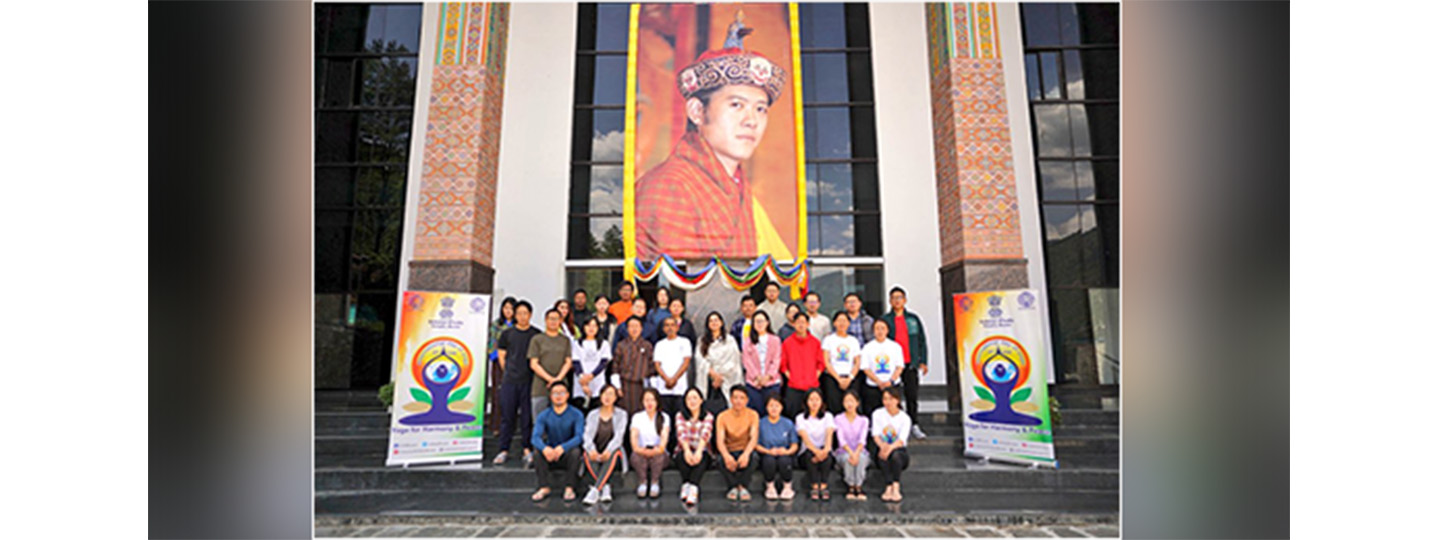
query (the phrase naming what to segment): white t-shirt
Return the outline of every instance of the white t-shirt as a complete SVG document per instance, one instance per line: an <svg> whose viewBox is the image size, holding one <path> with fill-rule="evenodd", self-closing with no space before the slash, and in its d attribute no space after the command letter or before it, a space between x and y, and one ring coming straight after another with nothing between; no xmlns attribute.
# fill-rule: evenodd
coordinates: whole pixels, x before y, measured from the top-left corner
<svg viewBox="0 0 1440 540"><path fill-rule="evenodd" d="M822 350L824 351L826 360L838 376L849 376L854 365L860 360L861 348L858 340L853 336L847 335L843 338L836 334L831 334L822 340ZM863 373L856 375L863 377Z"/></svg>
<svg viewBox="0 0 1440 540"><path fill-rule="evenodd" d="M816 313L810 320L809 325L810 333L820 339L822 339L830 335L834 332L833 326L831 320L826 316L820 313Z"/></svg>
<svg viewBox="0 0 1440 540"><path fill-rule="evenodd" d="M637 438L641 447L660 446L660 431L669 425L669 417L662 411L658 411L660 430L656 430L656 422L649 416L648 412L642 409L636 412L629 420L630 430L637 432Z"/></svg>
<svg viewBox="0 0 1440 540"><path fill-rule="evenodd" d="M693 356L693 348L688 338L678 336L673 339L660 339L654 346L653 360L658 364L661 371L668 376L674 376L684 364L684 358ZM651 386L658 390L661 395L683 395L688 387L687 377L681 376L673 388L667 388L664 379L657 375L651 379Z"/></svg>
<svg viewBox="0 0 1440 540"><path fill-rule="evenodd" d="M580 382L580 375L592 373L603 360L611 359L611 349L608 343L603 345L597 341L572 341L572 358L575 363L574 370L574 388L571 392L576 396L598 397L599 392L605 383L605 376L603 372L594 376L588 389L582 389Z"/></svg>
<svg viewBox="0 0 1440 540"><path fill-rule="evenodd" d="M861 351L861 369L872 371L879 380L890 380L894 372L904 366L903 350L896 341L888 339L884 342L872 341L864 346ZM865 377L867 384L872 387L879 387L875 382ZM898 383L900 379L895 379L892 383Z"/></svg>
<svg viewBox="0 0 1440 540"><path fill-rule="evenodd" d="M808 414L802 413L797 415L794 420L797 432L804 431L806 436L815 447L820 448L824 448L826 440L826 431L835 428L833 414L827 411L819 418L808 418Z"/></svg>
<svg viewBox="0 0 1440 540"><path fill-rule="evenodd" d="M871 418L871 435L880 438L888 443L892 443L896 440L905 441L908 445L908 438L911 432L912 421L908 414L902 409L893 417L884 407L876 409Z"/></svg>

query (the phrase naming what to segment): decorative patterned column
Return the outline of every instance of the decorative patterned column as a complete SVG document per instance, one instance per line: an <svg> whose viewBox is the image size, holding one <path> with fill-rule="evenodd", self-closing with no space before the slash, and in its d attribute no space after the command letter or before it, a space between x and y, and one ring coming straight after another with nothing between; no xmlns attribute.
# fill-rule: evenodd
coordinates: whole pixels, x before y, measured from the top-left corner
<svg viewBox="0 0 1440 540"><path fill-rule="evenodd" d="M443 3L440 10L437 39L423 151L423 166L409 281L412 290L492 293L495 201L509 7L507 3Z"/></svg>
<svg viewBox="0 0 1440 540"><path fill-rule="evenodd" d="M1010 131L995 3L926 3L926 17L929 54L941 250L941 290L943 299L957 292L1021 288L1028 286L1027 263L1023 250ZM952 406L958 406L959 386L957 370L947 370ZM954 332L946 331L946 357L955 366ZM949 302L944 302L946 328L953 328L954 321Z"/></svg>

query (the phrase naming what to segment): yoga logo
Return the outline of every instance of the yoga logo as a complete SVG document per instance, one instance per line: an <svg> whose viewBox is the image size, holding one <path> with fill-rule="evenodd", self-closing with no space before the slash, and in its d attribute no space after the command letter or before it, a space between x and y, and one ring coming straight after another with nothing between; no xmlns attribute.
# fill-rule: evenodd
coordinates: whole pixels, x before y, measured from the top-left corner
<svg viewBox="0 0 1440 540"><path fill-rule="evenodd" d="M470 393L470 387L460 387L469 380L474 364L470 351L462 342L450 337L437 337L423 344L412 359L410 369L416 383L425 389L410 388L410 396L415 401L405 406L406 410L425 409L420 413L401 418L400 423L410 425L455 424L469 423L475 420L475 415L451 411L452 406L463 411L474 404L460 401ZM452 393L457 386L462 388Z"/></svg>
<svg viewBox="0 0 1440 540"><path fill-rule="evenodd" d="M973 387L980 399L971 402L971 406L982 411L969 415L972 420L1019 425L1041 425L1042 419L1016 411L1032 412L1039 411L1039 406L1029 400L1032 396L1032 389L1024 386L1031 372L1031 362L1029 354L1020 343L1008 336L992 336L981 342L972 353L971 366L974 373L983 386L977 385Z"/></svg>

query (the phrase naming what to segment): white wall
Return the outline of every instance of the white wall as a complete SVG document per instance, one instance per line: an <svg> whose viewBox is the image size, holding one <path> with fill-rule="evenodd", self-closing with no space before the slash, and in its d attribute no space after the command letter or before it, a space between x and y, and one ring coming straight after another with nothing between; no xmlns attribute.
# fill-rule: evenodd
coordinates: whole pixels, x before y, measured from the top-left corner
<svg viewBox="0 0 1440 540"><path fill-rule="evenodd" d="M946 369L940 281L940 249L932 132L926 30L923 3L870 3L872 56L877 134L882 237L887 291L892 284L906 288L909 300L908 307L920 317L927 331L930 371L921 384L944 385Z"/></svg>
<svg viewBox="0 0 1440 540"><path fill-rule="evenodd" d="M575 61L576 5L572 3L511 3L511 9L498 177L494 256L496 297L511 296L528 299L540 309L564 295L564 262L567 240L567 224Z"/></svg>
<svg viewBox="0 0 1440 540"><path fill-rule="evenodd" d="M1005 92L1011 130L1012 153L1016 179L1023 248L1027 263L1027 277L1031 288L1041 291L1041 298L1049 299L1044 270L1043 231L1035 173L1033 148L1024 63L1019 6L1015 3L997 3L997 12L1001 54L1005 69ZM1044 349L1050 358L1050 365L1047 374L1048 381L1054 383L1055 366L1054 349L1051 344L1050 321L1047 302L1039 303L1044 329Z"/></svg>

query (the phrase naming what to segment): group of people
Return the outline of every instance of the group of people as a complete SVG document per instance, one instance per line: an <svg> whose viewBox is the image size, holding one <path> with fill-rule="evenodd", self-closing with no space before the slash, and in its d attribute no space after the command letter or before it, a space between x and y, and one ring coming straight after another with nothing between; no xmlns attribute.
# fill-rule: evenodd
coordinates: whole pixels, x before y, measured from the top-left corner
<svg viewBox="0 0 1440 540"><path fill-rule="evenodd" d="M780 286L769 283L762 303L747 294L740 300L738 317L730 326L718 311L706 315L700 335L685 314L685 301L662 288L653 297L655 308L624 282L614 300L599 294L592 303L583 289L545 311L543 331L531 325L533 309L529 301L506 298L491 329L493 357L499 380L500 451L493 462L507 462L516 428L522 435L523 462L537 471L537 502L549 496L559 473L565 500L575 500L579 486L588 485L585 504L611 501L615 473L636 469L638 498L659 498L661 470L673 464L683 480L678 495L686 505L698 505L700 480L709 469L720 469L732 501L750 501L750 478L756 467L763 472L766 499L790 500L797 496L792 481L796 469L805 469L809 499L830 500L830 470L841 469L847 499L866 499L861 487L873 462L884 477L883 501L901 501L900 475L909 466L908 440L925 436L910 415L917 407L919 374L928 372L925 332L919 318L906 309L906 292L898 286L889 291L891 310L877 319L864 312L859 294L846 294L843 309L828 317L820 312L820 294L808 292L804 305L779 302Z"/></svg>

